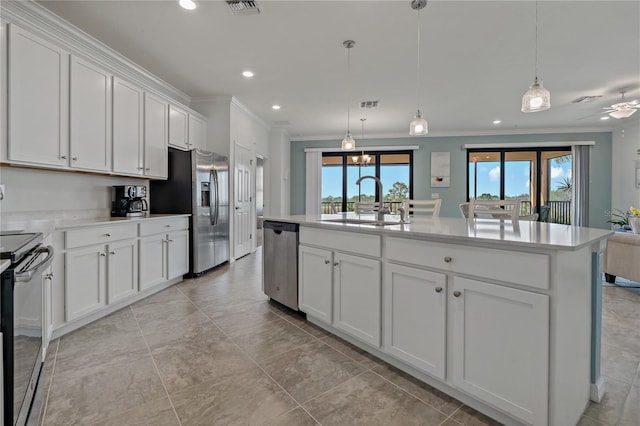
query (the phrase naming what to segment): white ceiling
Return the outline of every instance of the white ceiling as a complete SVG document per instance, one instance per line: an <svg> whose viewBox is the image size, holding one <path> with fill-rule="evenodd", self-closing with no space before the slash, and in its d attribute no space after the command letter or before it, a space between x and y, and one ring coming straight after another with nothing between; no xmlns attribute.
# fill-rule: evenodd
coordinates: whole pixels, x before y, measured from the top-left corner
<svg viewBox="0 0 640 426"><path fill-rule="evenodd" d="M430 134L458 134L532 130L613 128L615 119L600 121L602 108L618 101L620 89L627 89L627 99L640 98L640 1L539 1L539 76L551 93L552 109L539 113L527 114L520 112L521 97L534 78L535 3L531 1L430 1L421 14L421 66L420 89L416 92L417 12L410 8L410 0L376 1L257 1L262 11L259 15L234 15L221 0L200 1L196 11L185 11L174 1L46 1L42 2L46 7L195 99L231 94L271 125L284 120L293 139L342 138L347 128L347 92L351 92L351 129L357 140L361 133L360 117L366 117L365 136L408 135L408 124L420 100L421 110L429 122ZM341 43L350 38L357 42L351 53L351 85L348 84L347 51ZM356 103L362 100L380 100L379 109L361 111ZM571 104L572 100L583 95L604 96L589 104ZM249 81L240 75L247 68L257 75ZM282 105L280 112L271 110L273 102ZM494 119L503 120L501 125L491 124Z"/></svg>

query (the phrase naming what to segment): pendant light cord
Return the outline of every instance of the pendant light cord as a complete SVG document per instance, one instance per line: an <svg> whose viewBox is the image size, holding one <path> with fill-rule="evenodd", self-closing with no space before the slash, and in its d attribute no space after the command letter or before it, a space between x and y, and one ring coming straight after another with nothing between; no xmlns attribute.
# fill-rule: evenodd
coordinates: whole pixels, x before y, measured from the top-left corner
<svg viewBox="0 0 640 426"><path fill-rule="evenodd" d="M536 84L538 81L538 1L536 1L535 4L535 80L534 78Z"/></svg>
<svg viewBox="0 0 640 426"><path fill-rule="evenodd" d="M417 61L416 78L417 88L416 86L417 92L417 108L419 112L420 104L420 43L421 39L420 22L420 9L418 9L418 16L417 47Z"/></svg>
<svg viewBox="0 0 640 426"><path fill-rule="evenodd" d="M351 46L347 46L348 58L348 62L347 66L348 70L348 98L347 103L348 121L347 132L350 133L350 107L351 91L351 87L350 66L350 56Z"/></svg>

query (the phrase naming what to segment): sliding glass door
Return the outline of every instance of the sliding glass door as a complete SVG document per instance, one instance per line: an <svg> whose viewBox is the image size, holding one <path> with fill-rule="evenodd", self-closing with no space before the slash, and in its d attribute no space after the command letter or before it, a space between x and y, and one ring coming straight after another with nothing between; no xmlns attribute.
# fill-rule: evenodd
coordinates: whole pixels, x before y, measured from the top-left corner
<svg viewBox="0 0 640 426"><path fill-rule="evenodd" d="M412 198L412 151L381 151L379 152L343 153L324 153L322 159L322 213L335 213L353 211L355 202L360 201L364 202L379 200L381 196L385 205L394 211L404 199ZM381 180L384 194L379 194L376 182L372 179L364 179L359 186L355 181L364 176L375 176Z"/></svg>
<svg viewBox="0 0 640 426"><path fill-rule="evenodd" d="M571 223L572 158L570 148L527 148L525 149L507 149L469 150L467 154L468 160L467 199L519 199L521 203L520 215L538 213L541 220L567 224Z"/></svg>

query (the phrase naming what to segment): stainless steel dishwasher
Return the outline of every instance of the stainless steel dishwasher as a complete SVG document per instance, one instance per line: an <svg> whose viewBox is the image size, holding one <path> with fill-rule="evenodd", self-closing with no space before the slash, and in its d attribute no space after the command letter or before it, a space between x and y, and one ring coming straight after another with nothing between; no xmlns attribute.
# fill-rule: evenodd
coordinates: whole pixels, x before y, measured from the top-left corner
<svg viewBox="0 0 640 426"><path fill-rule="evenodd" d="M290 223L270 221L263 221L264 242L263 263L263 290L265 294L274 300L297 311L298 307L298 241L299 225Z"/></svg>

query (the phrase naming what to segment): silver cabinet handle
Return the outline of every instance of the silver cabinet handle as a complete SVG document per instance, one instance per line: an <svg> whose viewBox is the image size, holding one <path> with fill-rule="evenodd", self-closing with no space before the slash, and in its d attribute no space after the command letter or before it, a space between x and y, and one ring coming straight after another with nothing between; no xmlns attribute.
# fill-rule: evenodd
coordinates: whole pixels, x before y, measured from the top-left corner
<svg viewBox="0 0 640 426"><path fill-rule="evenodd" d="M145 171L149 171L152 169L148 168L145 168Z"/></svg>
<svg viewBox="0 0 640 426"><path fill-rule="evenodd" d="M459 291L454 291L453 293L454 297L459 297L461 296L461 292Z"/></svg>
<svg viewBox="0 0 640 426"><path fill-rule="evenodd" d="M46 280L52 280L54 276L54 274L53 273L49 273L44 276L45 281Z"/></svg>
<svg viewBox="0 0 640 426"><path fill-rule="evenodd" d="M142 167L137 167L137 170L144 170L144 168Z"/></svg>
<svg viewBox="0 0 640 426"><path fill-rule="evenodd" d="M331 263L330 260L325 260L324 263L326 264L330 264Z"/></svg>
<svg viewBox="0 0 640 426"><path fill-rule="evenodd" d="M105 257L106 255L106 253L100 253L100 257L101 256Z"/></svg>
<svg viewBox="0 0 640 426"><path fill-rule="evenodd" d="M62 156L59 158L63 159L67 159L69 157L67 156Z"/></svg>
<svg viewBox="0 0 640 426"><path fill-rule="evenodd" d="M443 288L441 287L436 287L435 289L436 293L441 293L443 290Z"/></svg>
<svg viewBox="0 0 640 426"><path fill-rule="evenodd" d="M112 235L110 233L106 233L105 235L106 237L110 237Z"/></svg>
<svg viewBox="0 0 640 426"><path fill-rule="evenodd" d="M164 226L168 228L169 228L173 225L168 224L166 225Z"/></svg>
<svg viewBox="0 0 640 426"><path fill-rule="evenodd" d="M113 251L110 251L109 253L110 255L114 255L117 254Z"/></svg>
<svg viewBox="0 0 640 426"><path fill-rule="evenodd" d="M169 239L168 242L173 242L173 240L171 239Z"/></svg>
<svg viewBox="0 0 640 426"><path fill-rule="evenodd" d="M445 262L448 263L452 262L452 258L448 256L447 255L444 259Z"/></svg>
<svg viewBox="0 0 640 426"><path fill-rule="evenodd" d="M74 161L77 161L79 159L76 157L72 157L73 162Z"/></svg>
<svg viewBox="0 0 640 426"><path fill-rule="evenodd" d="M334 266L336 267L339 266L339 262L334 262Z"/></svg>

